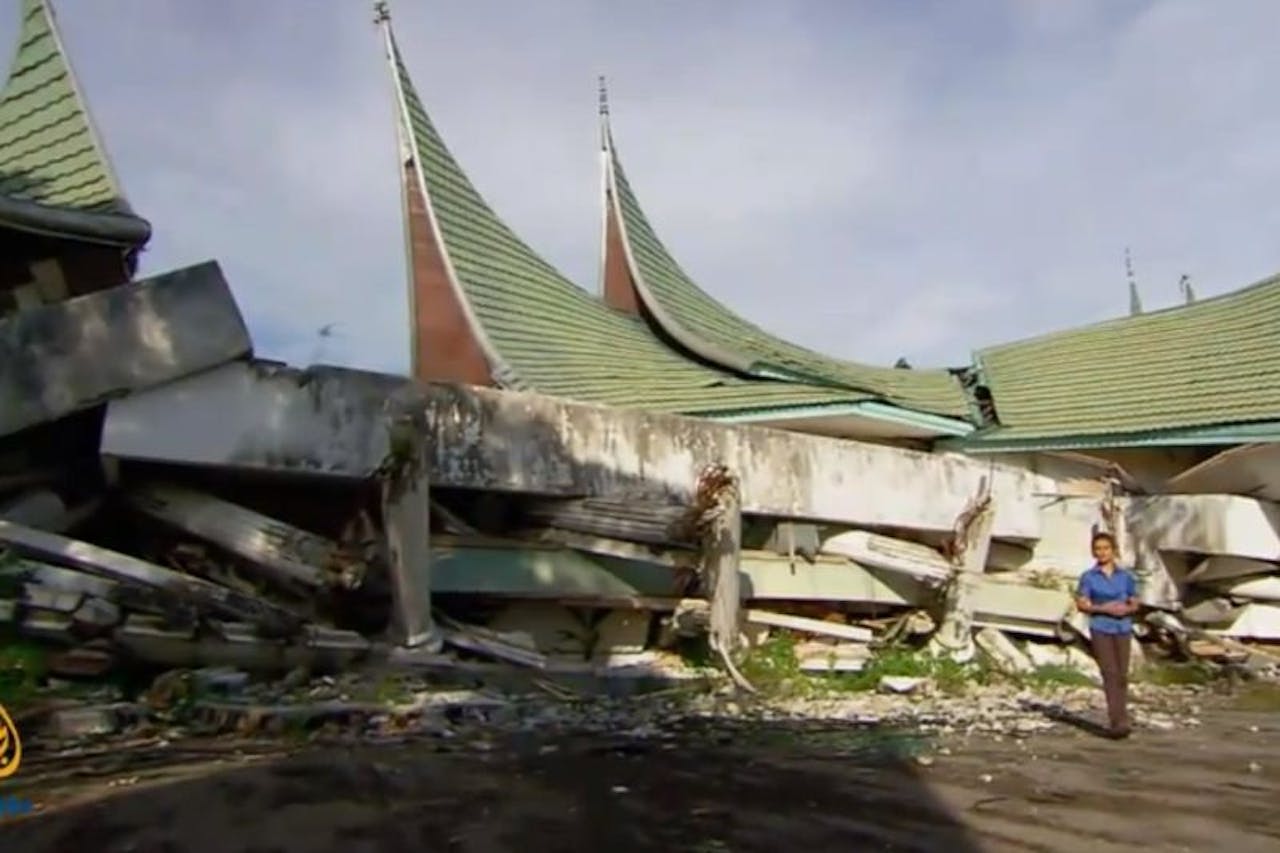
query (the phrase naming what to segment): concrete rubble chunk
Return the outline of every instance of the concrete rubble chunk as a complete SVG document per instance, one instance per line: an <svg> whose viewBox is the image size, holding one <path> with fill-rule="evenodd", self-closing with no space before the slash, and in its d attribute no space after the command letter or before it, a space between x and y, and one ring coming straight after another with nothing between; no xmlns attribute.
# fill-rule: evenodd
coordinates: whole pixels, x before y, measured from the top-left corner
<svg viewBox="0 0 1280 853"><path fill-rule="evenodd" d="M844 642L830 643L813 641L796 645L794 651L800 670L804 672L857 672L862 670L871 656L870 647L865 644Z"/></svg>
<svg viewBox="0 0 1280 853"><path fill-rule="evenodd" d="M1280 602L1280 574L1226 579L1212 582L1206 585L1234 599L1246 599L1265 602Z"/></svg>
<svg viewBox="0 0 1280 853"><path fill-rule="evenodd" d="M1214 625L1227 623L1234 619L1241 611L1241 607L1224 597L1216 597L1200 601L1183 609L1182 615L1187 621L1201 625Z"/></svg>
<svg viewBox="0 0 1280 853"><path fill-rule="evenodd" d="M900 694L907 694L914 693L927 683L929 679L924 677L906 676L884 675L878 683L878 690L883 693Z"/></svg>
<svg viewBox="0 0 1280 853"><path fill-rule="evenodd" d="M1002 632L994 628L984 627L976 632L975 641L980 649L984 652L998 669L1007 673L1017 674L1030 672L1035 668L1030 659L1019 647Z"/></svg>
<svg viewBox="0 0 1280 853"><path fill-rule="evenodd" d="M154 665L173 667L236 667L251 671L286 672L300 666L320 672L337 671L368 658L374 646L358 633L308 625L289 641L261 638L252 625L229 622L212 622L204 629L171 627L160 617L133 614L114 633L115 643L130 656Z"/></svg>
<svg viewBox="0 0 1280 853"><path fill-rule="evenodd" d="M128 496L131 505L143 513L223 548L247 561L265 576L283 584L296 584L312 589L332 587L347 589L358 587L368 568L355 555L345 554L336 542L210 495L168 484L153 484L133 489Z"/></svg>
<svg viewBox="0 0 1280 853"><path fill-rule="evenodd" d="M253 348L237 306L216 262L208 262L133 283L0 317L0 400L0 436L63 417L125 393L151 387L248 355Z"/></svg>
<svg viewBox="0 0 1280 853"><path fill-rule="evenodd" d="M293 631L301 625L301 618L269 601L232 590L204 580L165 568L85 542L71 539L0 520L0 541L19 551L39 558L63 563L76 569L120 581L147 587L218 615L249 620L277 634Z"/></svg>
<svg viewBox="0 0 1280 853"><path fill-rule="evenodd" d="M1196 563L1187 576L1187 582L1195 584L1202 584L1261 575L1280 571L1280 563L1230 556L1210 556Z"/></svg>
<svg viewBox="0 0 1280 853"><path fill-rule="evenodd" d="M821 550L825 553L839 555L870 568L901 574L932 587L939 587L948 582L956 570L945 557L936 550L925 545L865 531L850 531L833 536L823 541Z"/></svg>
<svg viewBox="0 0 1280 853"><path fill-rule="evenodd" d="M1259 603L1254 602L1245 606L1228 627L1221 631L1222 636L1270 641L1280 640L1280 605Z"/></svg>

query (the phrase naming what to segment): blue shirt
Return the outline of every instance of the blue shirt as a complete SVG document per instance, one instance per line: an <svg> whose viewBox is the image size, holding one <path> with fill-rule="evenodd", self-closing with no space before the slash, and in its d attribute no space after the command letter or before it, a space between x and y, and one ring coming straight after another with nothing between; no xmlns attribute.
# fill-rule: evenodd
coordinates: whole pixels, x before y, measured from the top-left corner
<svg viewBox="0 0 1280 853"><path fill-rule="evenodd" d="M1137 595L1136 579L1132 573L1116 566L1109 577L1096 564L1081 576L1077 590L1078 597L1086 598L1093 605L1113 602L1123 602ZM1105 634L1132 634L1133 621L1131 616L1119 617L1106 614L1093 613L1089 617L1090 632Z"/></svg>

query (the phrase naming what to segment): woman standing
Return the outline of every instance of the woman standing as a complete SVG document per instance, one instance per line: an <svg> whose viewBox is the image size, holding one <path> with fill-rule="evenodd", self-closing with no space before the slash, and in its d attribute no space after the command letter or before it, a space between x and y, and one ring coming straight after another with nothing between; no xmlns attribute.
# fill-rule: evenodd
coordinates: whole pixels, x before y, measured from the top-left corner
<svg viewBox="0 0 1280 853"><path fill-rule="evenodd" d="M1077 592L1077 608L1088 615L1093 651L1101 672L1108 711L1110 736L1117 739L1128 737L1130 730L1127 703L1129 659L1133 628L1133 615L1138 608L1136 579L1132 573L1116 565L1116 546L1114 537L1110 533L1100 532L1094 534L1091 544L1095 564L1081 576Z"/></svg>

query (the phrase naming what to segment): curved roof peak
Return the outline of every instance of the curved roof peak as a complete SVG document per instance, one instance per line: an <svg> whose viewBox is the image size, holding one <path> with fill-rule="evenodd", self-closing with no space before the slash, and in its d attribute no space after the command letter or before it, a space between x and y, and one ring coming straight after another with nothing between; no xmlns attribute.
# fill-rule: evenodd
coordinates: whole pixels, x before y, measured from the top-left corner
<svg viewBox="0 0 1280 853"><path fill-rule="evenodd" d="M866 365L830 357L780 339L735 313L696 284L660 240L644 212L626 176L612 136L608 113L602 115L605 155L604 198L606 227L615 222L621 240L606 241L605 252L622 251L634 296L624 295L618 277L606 281L606 300L617 306L642 305L646 316L674 341L699 357L746 375L822 384L864 392L902 409L959 419L968 418L970 406L959 380L947 369L917 370ZM623 261L607 256L602 263L605 270L618 269Z"/></svg>

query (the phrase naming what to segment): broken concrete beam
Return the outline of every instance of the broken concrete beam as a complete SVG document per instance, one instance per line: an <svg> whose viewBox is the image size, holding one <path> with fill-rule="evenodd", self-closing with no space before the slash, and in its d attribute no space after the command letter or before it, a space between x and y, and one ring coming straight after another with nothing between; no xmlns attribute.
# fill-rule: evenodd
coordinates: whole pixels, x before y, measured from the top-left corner
<svg viewBox="0 0 1280 853"><path fill-rule="evenodd" d="M1042 588L999 581L999 576L978 576L971 589L971 602L974 627L991 627L1017 634L1050 638L1065 638L1070 636L1070 629L1087 637L1087 621L1076 609L1072 595L1067 590Z"/></svg>
<svg viewBox="0 0 1280 853"><path fill-rule="evenodd" d="M1246 605L1228 627L1220 631L1223 636L1258 640L1273 641L1280 640L1280 605L1256 603Z"/></svg>
<svg viewBox="0 0 1280 853"><path fill-rule="evenodd" d="M368 568L356 556L347 554L333 541L213 496L171 485L152 484L132 490L127 497L131 505L151 517L219 546L244 559L265 576L279 583L317 589L331 586L347 590L359 586Z"/></svg>
<svg viewBox="0 0 1280 853"><path fill-rule="evenodd" d="M832 637L857 642L870 642L875 635L871 630L860 626L777 613L759 609L748 609L744 615L747 622Z"/></svg>
<svg viewBox="0 0 1280 853"><path fill-rule="evenodd" d="M1239 557L1280 563L1280 505L1247 497L1228 495L1160 495L1128 498L1125 514L1134 535L1156 550Z"/></svg>
<svg viewBox="0 0 1280 853"><path fill-rule="evenodd" d="M432 591L436 594L470 594L543 599L574 599L623 604L638 597L668 597L684 595L675 573L662 565L636 560L590 558L570 550L510 542L501 543L467 544L455 537L436 536L432 551ZM842 558L821 556L812 564L766 552L744 551L740 563L743 600L838 601L887 606L916 606L928 600L927 590L911 579L870 570Z"/></svg>
<svg viewBox="0 0 1280 853"><path fill-rule="evenodd" d="M1280 571L1280 566L1273 562L1266 562L1238 557L1222 556L1212 556L1198 562L1186 577L1189 583L1198 584L1239 579L1251 576L1257 576Z"/></svg>
<svg viewBox="0 0 1280 853"><path fill-rule="evenodd" d="M1200 625L1216 625L1228 623L1237 617L1241 611L1241 607L1222 597L1216 597L1197 602L1186 607L1182 611L1182 615L1187 621Z"/></svg>
<svg viewBox="0 0 1280 853"><path fill-rule="evenodd" d="M1030 659L1003 632L991 627L984 627L975 633L975 641L977 645L1000 671L1011 674L1016 674L1030 672L1034 667Z"/></svg>
<svg viewBox="0 0 1280 853"><path fill-rule="evenodd" d="M363 481L375 475L390 453L383 409L389 397L412 384L402 377L324 366L299 369L272 362L254 360L230 364L110 403L104 423L101 453L116 458L254 471L330 476Z"/></svg>
<svg viewBox="0 0 1280 853"><path fill-rule="evenodd" d="M843 556L861 565L903 575L930 586L941 587L953 576L954 568L938 551L925 545L865 531L850 531L830 537L822 543L821 550L825 553Z"/></svg>
<svg viewBox="0 0 1280 853"><path fill-rule="evenodd" d="M441 638L431 622L430 494L426 444L428 440L419 399L414 394L394 397L388 402L385 419L390 452L381 477L381 502L393 601L393 629L400 644L409 647L428 645L437 650L441 647Z"/></svg>
<svg viewBox="0 0 1280 853"><path fill-rule="evenodd" d="M94 545L0 520L0 540L18 552L70 566L76 569L118 581L150 588L215 615L247 620L274 634L287 633L296 630L303 623L300 617L268 601Z"/></svg>
<svg viewBox="0 0 1280 853"><path fill-rule="evenodd" d="M1228 494L1241 495L1280 503L1280 444L1268 443L1241 446L1226 450L1172 477L1159 491L1171 494Z"/></svg>
<svg viewBox="0 0 1280 853"><path fill-rule="evenodd" d="M1034 539L1040 534L1036 494L1052 490L1052 481L1024 470L952 454L934 454L771 429L575 403L542 396L450 385L422 385L432 456L429 464L431 485L563 497L657 491L678 499L692 495L699 462L717 458L739 476L743 513L845 524L945 531L983 476L991 475L999 519L995 534L1008 539ZM292 369L256 362L235 364L111 403L104 428L102 452L108 456L169 463L367 478L379 470L390 451L381 424L385 399L408 386L408 379L333 368Z"/></svg>
<svg viewBox="0 0 1280 853"><path fill-rule="evenodd" d="M374 647L357 633L316 626L306 626L288 642L264 639L249 624L221 622L213 623L208 630L169 627L162 618L133 614L115 633L115 642L131 657L154 665L184 668L226 666L252 671L285 672L302 666L318 672L331 672L347 668L369 656Z"/></svg>
<svg viewBox="0 0 1280 853"><path fill-rule="evenodd" d="M82 572L29 559L19 558L11 561L8 565L0 566L0 577L10 577L23 581L38 584L44 587L62 592L77 593L89 595L104 599L112 599L116 593L119 585L112 581Z"/></svg>
<svg viewBox="0 0 1280 853"><path fill-rule="evenodd" d="M238 308L216 262L209 262L133 283L0 318L0 400L0 436L56 419L127 393L154 386L248 355L253 347Z"/></svg>
<svg viewBox="0 0 1280 853"><path fill-rule="evenodd" d="M1263 601L1280 602L1280 573L1271 575L1242 578L1234 578L1210 582L1208 586L1230 597Z"/></svg>

